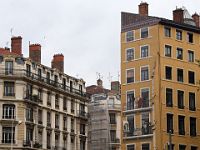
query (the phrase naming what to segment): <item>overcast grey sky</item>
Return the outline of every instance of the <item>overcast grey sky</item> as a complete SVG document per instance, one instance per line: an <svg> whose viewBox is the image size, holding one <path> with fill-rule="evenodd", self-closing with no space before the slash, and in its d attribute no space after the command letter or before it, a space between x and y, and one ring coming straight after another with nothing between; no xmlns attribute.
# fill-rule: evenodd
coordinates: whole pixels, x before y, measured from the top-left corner
<svg viewBox="0 0 200 150"><path fill-rule="evenodd" d="M96 72L99 72L103 76L104 86L109 88L109 72L112 77L112 80L118 80L118 72L120 72L120 12L123 11L138 13L138 5L142 0L0 0L0 19L1 17L0 26L0 47L5 47L7 42L10 47L11 29L13 27L13 35L18 36L19 35L23 37L23 53L26 58L28 55L28 42L35 43L40 43L42 46L42 63L49 67L54 53L63 53L65 57L65 73L79 78L83 78L86 82L86 85L96 84L97 77ZM177 6L180 7L185 6L192 15L195 12L200 13L200 0L146 0L149 4L149 15L164 17L170 19L172 18L172 12Z"/></svg>

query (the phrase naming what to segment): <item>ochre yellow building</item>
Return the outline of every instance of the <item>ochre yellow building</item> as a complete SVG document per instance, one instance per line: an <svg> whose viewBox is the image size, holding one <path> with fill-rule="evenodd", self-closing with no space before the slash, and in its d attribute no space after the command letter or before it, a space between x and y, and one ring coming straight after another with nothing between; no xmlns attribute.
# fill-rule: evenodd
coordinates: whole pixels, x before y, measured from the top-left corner
<svg viewBox="0 0 200 150"><path fill-rule="evenodd" d="M141 3L139 6L139 14L122 12L121 43L121 75L122 123L122 150L165 150L169 149L180 150L195 150L200 149L200 103L199 99L200 95L200 39L199 16L196 14L190 16L187 10L183 8L177 9L173 11L173 20L148 16L148 3Z"/></svg>

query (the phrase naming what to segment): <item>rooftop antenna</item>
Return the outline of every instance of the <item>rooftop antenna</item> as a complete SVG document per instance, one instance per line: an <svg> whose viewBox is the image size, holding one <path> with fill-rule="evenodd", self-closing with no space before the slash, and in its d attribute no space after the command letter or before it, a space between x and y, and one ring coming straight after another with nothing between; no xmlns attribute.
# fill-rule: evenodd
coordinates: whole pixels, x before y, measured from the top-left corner
<svg viewBox="0 0 200 150"><path fill-rule="evenodd" d="M118 81L120 81L120 74L118 70Z"/></svg>
<svg viewBox="0 0 200 150"><path fill-rule="evenodd" d="M10 30L11 38L13 35L13 28L11 28Z"/></svg>
<svg viewBox="0 0 200 150"><path fill-rule="evenodd" d="M99 72L96 72L97 79L102 79L104 77L102 76L101 75Z"/></svg>
<svg viewBox="0 0 200 150"><path fill-rule="evenodd" d="M112 77L109 71L109 76L108 77L109 83L111 83L113 75Z"/></svg>

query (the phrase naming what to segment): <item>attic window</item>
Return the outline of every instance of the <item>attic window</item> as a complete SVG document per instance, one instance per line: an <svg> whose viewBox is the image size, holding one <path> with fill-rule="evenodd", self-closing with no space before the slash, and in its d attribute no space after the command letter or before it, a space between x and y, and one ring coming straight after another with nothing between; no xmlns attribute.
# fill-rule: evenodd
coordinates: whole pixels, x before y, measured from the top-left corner
<svg viewBox="0 0 200 150"><path fill-rule="evenodd" d="M147 38L148 36L148 27L144 28L142 28L141 31L141 38Z"/></svg>
<svg viewBox="0 0 200 150"><path fill-rule="evenodd" d="M187 33L187 40L189 43L193 43L193 34L191 33Z"/></svg>

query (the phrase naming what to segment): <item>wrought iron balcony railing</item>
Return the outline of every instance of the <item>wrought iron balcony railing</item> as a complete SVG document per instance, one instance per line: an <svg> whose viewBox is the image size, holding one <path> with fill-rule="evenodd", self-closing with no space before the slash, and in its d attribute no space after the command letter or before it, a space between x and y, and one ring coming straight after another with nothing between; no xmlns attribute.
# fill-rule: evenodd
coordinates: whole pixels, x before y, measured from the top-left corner
<svg viewBox="0 0 200 150"><path fill-rule="evenodd" d="M141 136L153 134L152 127L151 126L147 127L137 128L129 129L129 131L125 133L125 137L128 137Z"/></svg>
<svg viewBox="0 0 200 150"><path fill-rule="evenodd" d="M83 118L88 119L88 113L82 110L79 110L78 112L78 116Z"/></svg>
<svg viewBox="0 0 200 150"><path fill-rule="evenodd" d="M133 103L128 104L130 103L125 104L128 106L125 107L125 111L139 109L147 108L150 107L150 101L148 100L144 100L140 99L142 100L136 101Z"/></svg>
<svg viewBox="0 0 200 150"><path fill-rule="evenodd" d="M19 69L14 69L11 71L13 72L8 74L5 68L1 68L0 71L0 76L6 76L10 75L8 76L19 77L26 77L31 80L35 80L49 85L60 89L61 90L81 96L86 97L86 93L81 90L76 89L63 84L50 79L39 75L28 71L27 70ZM10 94L13 96L13 93Z"/></svg>

